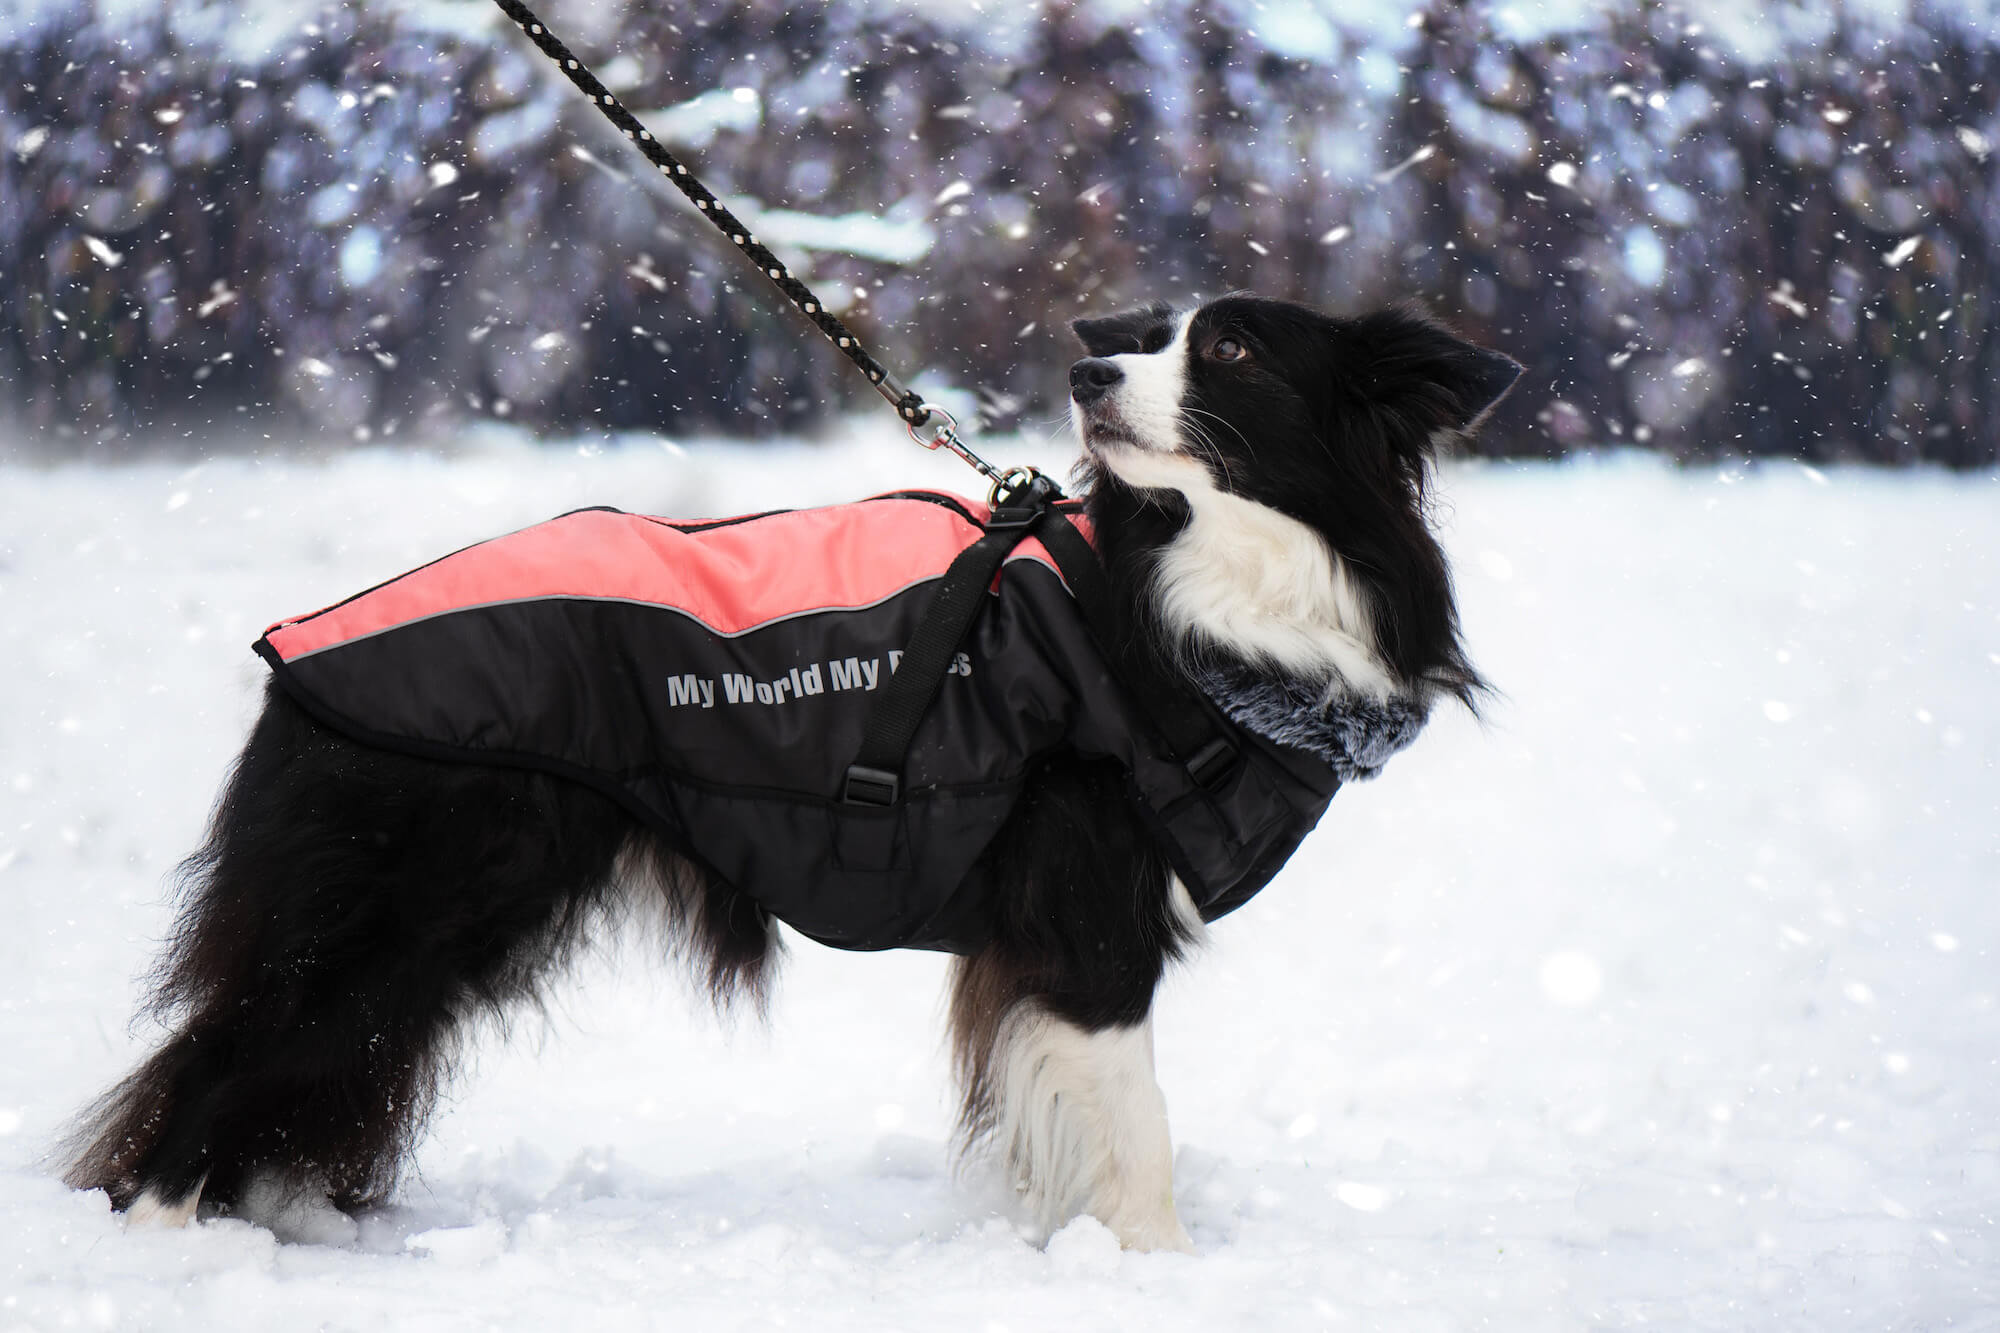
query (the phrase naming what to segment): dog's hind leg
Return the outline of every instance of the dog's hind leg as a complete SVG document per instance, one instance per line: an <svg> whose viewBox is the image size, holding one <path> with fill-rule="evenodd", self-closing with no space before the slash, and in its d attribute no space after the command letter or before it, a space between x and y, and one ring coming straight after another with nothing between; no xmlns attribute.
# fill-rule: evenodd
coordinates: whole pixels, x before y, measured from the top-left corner
<svg viewBox="0 0 2000 1333"><path fill-rule="evenodd" d="M463 1019L533 995L539 978L560 961L610 887L614 861L635 822L609 800L582 787L526 772L437 763L361 748L326 730L274 691L218 807L207 845L187 866L188 894L154 1001L175 1027L166 1044L103 1101L78 1132L67 1180L78 1188L105 1188L116 1206L159 1221L185 1220L201 1198L233 1206L259 1177L351 1207L387 1191L425 1118Z"/></svg>
<svg viewBox="0 0 2000 1333"><path fill-rule="evenodd" d="M127 1211L127 1222L133 1226L170 1228L183 1226L193 1219L199 1203L200 1181L178 1201L167 1202L156 1189L149 1188L134 1201Z"/></svg>
<svg viewBox="0 0 2000 1333"><path fill-rule="evenodd" d="M999 1156L1041 1227L1052 1229L1080 1212L1097 1217L1130 1249L1191 1249L1172 1202L1173 1157L1164 1101L1154 1075L1150 1013L1153 992L1166 964L1199 935L1200 922L1165 864L1154 854L1108 778L1073 773L1033 791L982 866L1004 898L991 943L955 964L950 1012L962 1096L961 1135L967 1147L985 1145Z"/></svg>

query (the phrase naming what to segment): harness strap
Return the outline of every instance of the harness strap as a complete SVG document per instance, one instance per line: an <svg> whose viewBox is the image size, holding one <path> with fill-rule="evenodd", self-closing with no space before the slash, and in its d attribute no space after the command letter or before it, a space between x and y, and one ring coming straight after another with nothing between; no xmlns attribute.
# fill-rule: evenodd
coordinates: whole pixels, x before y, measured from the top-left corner
<svg viewBox="0 0 2000 1333"><path fill-rule="evenodd" d="M993 511L982 537L959 553L939 582L897 669L872 705L857 758L846 770L841 799L847 804L882 808L899 803L907 751L1006 556L1028 536L1037 536L1056 563L1101 653L1143 716L1152 722L1199 788L1213 791L1234 768L1240 751L1193 692L1162 671L1127 628L1098 555L1055 503L1062 495L1054 483L1038 476L1006 497Z"/></svg>
<svg viewBox="0 0 2000 1333"><path fill-rule="evenodd" d="M894 673L872 704L857 759L846 770L841 799L849 805L888 807L899 802L904 761L917 729L941 687L954 656L983 605L986 594L1007 555L1042 525L1058 492L1052 482L1012 491L992 512L982 537L956 555L937 585Z"/></svg>
<svg viewBox="0 0 2000 1333"><path fill-rule="evenodd" d="M1213 791L1234 767L1240 752L1236 744L1215 721L1209 708L1189 688L1160 668L1156 655L1145 652L1112 590L1099 555L1070 522L1060 517L1037 533L1082 609L1085 623L1116 676L1141 712L1161 733L1170 751L1200 788Z"/></svg>

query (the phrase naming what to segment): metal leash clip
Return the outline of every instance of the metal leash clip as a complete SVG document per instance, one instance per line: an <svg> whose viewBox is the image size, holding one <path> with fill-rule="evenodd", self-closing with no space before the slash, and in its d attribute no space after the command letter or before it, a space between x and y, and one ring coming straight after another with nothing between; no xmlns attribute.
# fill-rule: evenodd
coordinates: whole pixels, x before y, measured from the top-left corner
<svg viewBox="0 0 2000 1333"><path fill-rule="evenodd" d="M971 450L957 434L957 420L947 410L925 401L919 408L925 414L922 422L909 424L907 428L913 441L930 451L946 448L985 476L997 482L1002 481L1002 474Z"/></svg>

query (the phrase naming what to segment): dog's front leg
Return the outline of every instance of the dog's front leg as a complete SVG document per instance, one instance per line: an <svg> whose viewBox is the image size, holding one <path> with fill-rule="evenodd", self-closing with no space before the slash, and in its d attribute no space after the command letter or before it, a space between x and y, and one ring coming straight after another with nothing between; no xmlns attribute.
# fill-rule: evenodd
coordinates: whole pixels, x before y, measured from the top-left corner
<svg viewBox="0 0 2000 1333"><path fill-rule="evenodd" d="M1162 1096L1154 1075L1150 1009L1165 968L1199 942L1204 928L1194 905L1123 800L1123 777L1105 765L1079 763L1043 771L1020 807L983 857L973 882L986 887L993 910L988 943L954 962L950 1008L954 1062L962 1095L960 1135L966 1149L986 1148L999 1158L1042 1227L1052 1230L1080 1212L1097 1217L1130 1249L1190 1251L1190 1240L1175 1213L1172 1189L1173 1155Z"/></svg>
<svg viewBox="0 0 2000 1333"><path fill-rule="evenodd" d="M1089 1029L1050 1013L1032 999L1017 1004L998 1027L991 1069L992 1141L1041 1226L1052 1230L1080 1212L1096 1217L1129 1249L1192 1251L1191 1242L1175 1211L1172 1186L1173 1156L1163 1096L1154 1077L1151 1016L1134 1025Z"/></svg>

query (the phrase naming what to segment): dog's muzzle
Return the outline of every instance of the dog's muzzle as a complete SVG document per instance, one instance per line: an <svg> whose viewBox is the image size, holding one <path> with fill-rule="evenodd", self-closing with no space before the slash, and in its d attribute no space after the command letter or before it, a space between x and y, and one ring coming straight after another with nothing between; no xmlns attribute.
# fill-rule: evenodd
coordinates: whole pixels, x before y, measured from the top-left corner
<svg viewBox="0 0 2000 1333"><path fill-rule="evenodd" d="M1070 369L1069 378L1072 399L1079 407L1088 407L1100 399L1124 378L1124 372L1110 359L1099 357L1090 357L1075 362Z"/></svg>

